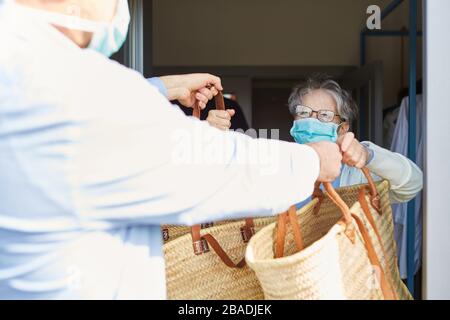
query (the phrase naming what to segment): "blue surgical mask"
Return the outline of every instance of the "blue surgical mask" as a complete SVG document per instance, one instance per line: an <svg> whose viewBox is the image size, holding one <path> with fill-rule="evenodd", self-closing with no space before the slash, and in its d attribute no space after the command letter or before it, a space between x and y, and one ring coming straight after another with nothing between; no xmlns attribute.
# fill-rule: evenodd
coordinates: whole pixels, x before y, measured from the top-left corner
<svg viewBox="0 0 450 320"><path fill-rule="evenodd" d="M51 24L73 30L83 31L92 33L92 40L87 48L97 51L106 56L109 57L120 49L126 39L130 20L130 14L127 0L118 0L116 12L111 22L101 22L89 20L80 17L76 13L76 6L71 10L76 14L71 15L31 8L31 7L15 4L16 8L29 16ZM7 2L12 4L11 0Z"/></svg>
<svg viewBox="0 0 450 320"><path fill-rule="evenodd" d="M112 22L104 24L99 28L93 32L93 36L88 48L95 50L108 57L117 52L123 45L127 37L130 20L130 14L127 0L119 0L117 6L117 10Z"/></svg>
<svg viewBox="0 0 450 320"><path fill-rule="evenodd" d="M301 119L294 121L293 126L290 131L291 136L294 138L297 143L302 144L312 143L316 142L325 141L335 142L337 141L339 125L331 122L329 123L322 122L314 118L307 118L305 119Z"/></svg>

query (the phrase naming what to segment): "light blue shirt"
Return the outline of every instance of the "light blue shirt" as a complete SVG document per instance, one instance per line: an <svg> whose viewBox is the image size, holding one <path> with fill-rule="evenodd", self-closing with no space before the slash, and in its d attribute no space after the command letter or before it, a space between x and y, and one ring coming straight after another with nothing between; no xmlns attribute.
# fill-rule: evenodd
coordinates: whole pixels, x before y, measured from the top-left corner
<svg viewBox="0 0 450 320"><path fill-rule="evenodd" d="M165 299L165 274L160 225L168 223L191 225L197 223L249 216L264 216L277 214L310 195L319 171L319 158L312 148L278 141L252 139L242 134L217 130L205 123L184 115L182 111L174 107L140 74L106 58L91 50L79 48L56 29L25 14L14 5L0 6L0 37L5 45L0 52L0 299Z"/></svg>
<svg viewBox="0 0 450 320"><path fill-rule="evenodd" d="M168 96L167 88L165 86L162 80L158 77L154 77L147 79L149 82L149 83L156 87L161 94L166 97Z"/></svg>
<svg viewBox="0 0 450 320"><path fill-rule="evenodd" d="M298 210L300 209L309 203L312 199L312 197L311 196L306 199L302 201L301 202L296 204L297 211ZM335 189L340 187L340 180L341 176L339 176L332 184ZM322 184L320 188L323 190L323 186Z"/></svg>

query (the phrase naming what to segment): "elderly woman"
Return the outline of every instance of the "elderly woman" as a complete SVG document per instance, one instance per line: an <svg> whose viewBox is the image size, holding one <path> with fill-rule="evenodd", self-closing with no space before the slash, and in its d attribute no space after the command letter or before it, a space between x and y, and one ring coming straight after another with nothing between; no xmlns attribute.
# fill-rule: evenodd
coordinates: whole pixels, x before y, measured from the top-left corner
<svg viewBox="0 0 450 320"><path fill-rule="evenodd" d="M289 109L294 119L291 134L297 143L304 144L321 141L327 141L336 142L340 147L343 157L344 164L340 176L334 183L335 187L347 186L367 182L360 169L366 166L371 172L375 180L385 179L390 181L391 187L391 201L396 203L410 201L422 188L423 180L421 171L413 162L401 155L382 148L368 141L359 142L350 130L350 124L357 118L357 107L349 93L342 89L338 83L325 76L317 75L310 78L294 88L289 98ZM232 115L227 111L211 110L207 120L211 125L220 129L229 128Z"/></svg>
<svg viewBox="0 0 450 320"><path fill-rule="evenodd" d="M342 89L338 83L325 76L314 76L294 88L289 98L289 109L294 119L293 126L290 132L295 141L300 144L322 141L330 141L335 142L340 146L344 163L340 177L333 183L337 187L365 183L366 180L360 169L366 167L370 170L376 180L385 179L391 183L391 202L405 202L411 200L422 189L423 179L421 170L411 161L398 153L394 153L368 141L359 142L351 131L350 125L357 117L357 106L349 93Z"/></svg>

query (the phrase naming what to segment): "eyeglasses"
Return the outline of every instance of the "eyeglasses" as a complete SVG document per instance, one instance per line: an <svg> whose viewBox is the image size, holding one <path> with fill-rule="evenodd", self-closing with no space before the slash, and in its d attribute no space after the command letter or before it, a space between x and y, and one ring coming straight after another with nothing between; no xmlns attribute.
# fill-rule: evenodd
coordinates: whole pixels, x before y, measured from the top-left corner
<svg viewBox="0 0 450 320"><path fill-rule="evenodd" d="M335 117L339 117L341 119L341 123L346 121L345 120L345 119L340 116L341 115L336 114L332 111L328 110L321 110L315 111L311 108L306 106L298 105L296 105L294 111L294 116L297 116L301 118L311 118L314 113L318 114L317 115L317 119L322 122L331 122L333 121Z"/></svg>

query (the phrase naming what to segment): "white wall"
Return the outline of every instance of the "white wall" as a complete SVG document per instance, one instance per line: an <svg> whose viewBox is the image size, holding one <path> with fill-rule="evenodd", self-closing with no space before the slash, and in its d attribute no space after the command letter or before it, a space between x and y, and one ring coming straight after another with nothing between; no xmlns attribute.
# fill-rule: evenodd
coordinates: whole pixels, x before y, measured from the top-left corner
<svg viewBox="0 0 450 320"><path fill-rule="evenodd" d="M426 18L426 52L425 56L426 74L426 108L427 112L426 151L425 221L424 264L424 294L426 299L450 299L450 215L449 192L450 170L450 144L449 139L450 107L449 97L450 87L450 43L448 36L450 29L450 20L448 16L450 9L450 0L427 0L425 12Z"/></svg>

